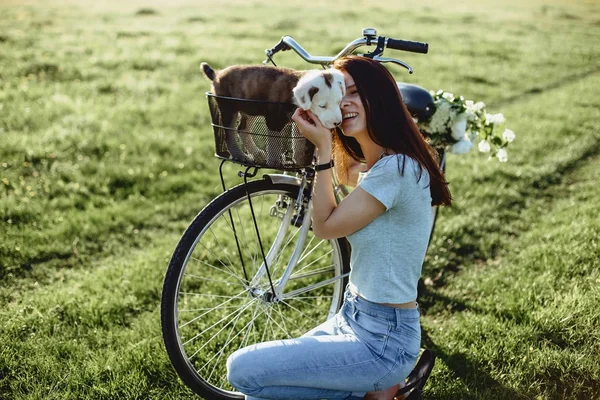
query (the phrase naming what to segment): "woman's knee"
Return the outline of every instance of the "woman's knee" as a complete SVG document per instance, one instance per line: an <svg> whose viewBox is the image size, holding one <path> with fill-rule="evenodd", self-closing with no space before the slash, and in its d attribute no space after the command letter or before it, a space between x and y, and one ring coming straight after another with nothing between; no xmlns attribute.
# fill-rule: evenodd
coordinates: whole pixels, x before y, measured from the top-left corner
<svg viewBox="0 0 600 400"><path fill-rule="evenodd" d="M235 352L229 356L226 363L227 369L227 378L230 384L235 388L243 392L244 393L251 392L256 389L255 384L252 382L251 375L253 369L250 358L244 348Z"/></svg>

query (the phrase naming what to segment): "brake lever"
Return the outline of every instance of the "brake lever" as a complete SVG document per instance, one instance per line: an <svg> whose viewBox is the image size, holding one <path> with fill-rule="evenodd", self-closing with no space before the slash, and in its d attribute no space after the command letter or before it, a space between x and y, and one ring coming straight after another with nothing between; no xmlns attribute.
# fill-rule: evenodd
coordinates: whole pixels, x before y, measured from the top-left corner
<svg viewBox="0 0 600 400"><path fill-rule="evenodd" d="M411 66L400 60L392 58L381 57L379 56L374 56L373 59L382 63L386 63L389 62L394 63L403 67L407 69L410 74L413 74L413 70Z"/></svg>
<svg viewBox="0 0 600 400"><path fill-rule="evenodd" d="M266 65L270 62L275 66L277 66L273 59L272 58L272 54L270 54L269 50L266 50L265 52L267 57L266 59L262 61L263 66L264 65Z"/></svg>
<svg viewBox="0 0 600 400"><path fill-rule="evenodd" d="M284 42L284 38L282 38L278 44L274 47L270 49L266 49L265 52L266 57L268 57L261 63L266 65L270 61L275 67L276 65L272 57L273 56L278 52L281 51L285 51L290 50L290 47Z"/></svg>

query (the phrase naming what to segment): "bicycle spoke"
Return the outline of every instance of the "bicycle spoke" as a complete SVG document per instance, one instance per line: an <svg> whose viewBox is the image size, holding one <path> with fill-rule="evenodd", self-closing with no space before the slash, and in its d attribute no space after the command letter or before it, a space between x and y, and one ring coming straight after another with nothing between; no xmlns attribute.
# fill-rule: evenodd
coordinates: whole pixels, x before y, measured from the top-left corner
<svg viewBox="0 0 600 400"><path fill-rule="evenodd" d="M196 340L197 338L201 336L208 331L228 318L236 312L232 312L200 333L195 336L184 343L181 343L184 347L192 341ZM232 322L230 321L225 324L222 328L199 348L193 355L189 357L190 360L201 350L205 347L222 331ZM247 308L249 308L256 299L253 299L242 308L243 309L237 310L239 314L243 313Z"/></svg>
<svg viewBox="0 0 600 400"><path fill-rule="evenodd" d="M203 277L192 274L186 274L187 277L190 277L195 279L213 282L229 285L231 283L226 281L221 280Z"/></svg>
<svg viewBox="0 0 600 400"><path fill-rule="evenodd" d="M303 267L298 271L297 271L298 273L309 267L314 264L320 260L324 257L325 257L333 252L333 250L330 250L330 251L322 255L315 260Z"/></svg>
<svg viewBox="0 0 600 400"><path fill-rule="evenodd" d="M192 293L180 292L180 294L184 294L196 296L214 297L223 298L230 298L226 301L200 315L185 323L179 326L180 329L197 320L205 316L211 311L215 311L223 305L228 303L237 298L247 293L244 291L233 297L229 296L217 295L208 294Z"/></svg>
<svg viewBox="0 0 600 400"><path fill-rule="evenodd" d="M293 297L288 299L289 300L297 300L303 303L308 305L310 307L314 307L315 305L315 304L302 299L303 298L296 297ZM322 297L327 297L332 298L332 296L324 296ZM317 298L321 298L319 297L314 297Z"/></svg>
<svg viewBox="0 0 600 400"><path fill-rule="evenodd" d="M282 328L281 325L279 325L275 319L271 319L273 323L279 327L279 328L283 330L283 332L289 337L287 338L292 338L292 337L287 330L287 329Z"/></svg>
<svg viewBox="0 0 600 400"><path fill-rule="evenodd" d="M321 295L317 296L298 296L290 297L289 300L296 299L312 299L329 298L333 298L333 296L329 295Z"/></svg>
<svg viewBox="0 0 600 400"><path fill-rule="evenodd" d="M235 296L220 295L204 293L181 292L179 293L182 294L193 296L200 296L209 297L228 298L232 298L230 299L236 298L246 292L244 291L242 291L242 292Z"/></svg>
<svg viewBox="0 0 600 400"><path fill-rule="evenodd" d="M319 241L319 243L315 244L313 248L311 248L309 252L298 260L298 263L300 263L305 260L304 259L312 254L312 252L319 248L319 247L322 243L326 243L329 242L323 239L324 240ZM330 252L324 254L324 255L331 254L332 249ZM314 236L310 239L314 239L316 237ZM319 259L318 257L317 260Z"/></svg>
<svg viewBox="0 0 600 400"><path fill-rule="evenodd" d="M298 309L287 302L283 300L279 300L283 303L289 307L293 309L306 318L310 320L311 320L311 317L310 317L306 314Z"/></svg>
<svg viewBox="0 0 600 400"><path fill-rule="evenodd" d="M221 264L227 269L225 270L224 270L193 256L191 256L190 259L197 262L221 272L225 273L243 283L241 280L241 278L237 276L234 272L230 270L221 262Z"/></svg>
<svg viewBox="0 0 600 400"><path fill-rule="evenodd" d="M179 313L186 312L208 311L212 311L215 310L215 307L211 307L210 308L206 308L186 309L179 309L178 311ZM239 308L239 306L226 306L224 307L217 307L221 309L234 308Z"/></svg>
<svg viewBox="0 0 600 400"><path fill-rule="evenodd" d="M264 210L264 205L266 201L264 199L261 203L260 208L258 211L257 216L258 214L261 220L262 220L264 216L263 212Z"/></svg>
<svg viewBox="0 0 600 400"><path fill-rule="evenodd" d="M289 338L292 338L292 335L290 335L285 324L285 319L293 325L296 325L296 323L285 316L282 310L276 310L282 320L284 327L286 333Z"/></svg>
<svg viewBox="0 0 600 400"><path fill-rule="evenodd" d="M202 246L217 259L218 259L225 269L224 271L218 268L217 267L203 261L196 257L191 257L192 260L202 263L216 269L220 271L226 272L230 275L238 280L243 284L245 285L244 281L239 277L235 274L235 272L226 265L211 251L202 243L201 244Z"/></svg>
<svg viewBox="0 0 600 400"><path fill-rule="evenodd" d="M235 208L237 218L239 223L239 226L241 226L243 235L244 237L244 241L249 252L249 256L253 265L256 264L256 260L258 259L258 252L254 253L250 250L254 247L258 247L250 244L246 234L245 225L242 221L241 217L239 213L239 208Z"/></svg>
<svg viewBox="0 0 600 400"><path fill-rule="evenodd" d="M219 241L211 226L211 228L208 229L213 236L217 244L223 253L223 254L227 259L228 260L230 265L232 266L234 265L233 263L227 254L225 250L222 246L220 241Z"/></svg>
<svg viewBox="0 0 600 400"><path fill-rule="evenodd" d="M253 311L253 315L247 332L244 339L240 344L241 345L237 348L240 349L247 345L250 334L249 334L251 331L254 332L254 341L256 344L256 333L257 332L253 331L254 326L254 322L259 315L257 315L257 311L261 311L259 309L260 305L261 304L257 303ZM264 310L260 313L264 312Z"/></svg>
<svg viewBox="0 0 600 400"><path fill-rule="evenodd" d="M289 280L293 280L302 279L308 277L319 275L326 273L330 273L334 272L333 264L329 267L328 267L316 270L313 271L308 273L298 275L292 274L294 275L290 276Z"/></svg>
<svg viewBox="0 0 600 400"><path fill-rule="evenodd" d="M348 273L342 275L331 278L309 286L286 293L284 293L284 298L287 298L295 296L298 294L305 293L324 286L329 285L329 284L343 279L350 274Z"/></svg>
<svg viewBox="0 0 600 400"><path fill-rule="evenodd" d="M265 342L265 337L267 333L268 329L270 325L271 318L270 317L270 313L272 309L273 308L270 308L264 313L266 317L266 325L264 329L263 330L262 336L260 342Z"/></svg>
<svg viewBox="0 0 600 400"><path fill-rule="evenodd" d="M305 246L302 253L301 254L298 261L299 262L303 261L306 256L310 255L310 254L315 248L319 246L320 243L324 241L325 240L322 240L318 243L314 246L316 247L311 248L311 246L312 243L316 237L315 235L312 235L309 241ZM311 249L309 253L307 255L306 252L310 247Z"/></svg>
<svg viewBox="0 0 600 400"><path fill-rule="evenodd" d="M229 344L241 334L241 332L236 335L232 337L231 336L234 331L238 321L242 314L240 312L236 318L235 322L231 328L228 335L226 342L222 345L221 350L217 353L202 366L199 370L203 370L214 358L218 356L213 368L207 380L210 381L212 377L214 372L219 364L220 359L225 352L225 350ZM246 327L245 325L241 330L245 329ZM249 322L247 325L251 324Z"/></svg>

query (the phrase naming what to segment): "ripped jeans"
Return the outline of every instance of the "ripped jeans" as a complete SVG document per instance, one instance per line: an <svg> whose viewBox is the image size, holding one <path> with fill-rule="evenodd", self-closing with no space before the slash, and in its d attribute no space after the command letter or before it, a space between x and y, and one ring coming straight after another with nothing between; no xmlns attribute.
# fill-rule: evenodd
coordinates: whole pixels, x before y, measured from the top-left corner
<svg viewBox="0 0 600 400"><path fill-rule="evenodd" d="M419 308L405 309L392 307L370 302L346 290L344 304L335 316L299 338L258 343L241 349L233 353L227 361L228 379L232 386L246 395L246 400L275 399L279 400L360 399L368 392L384 390L404 380L416 363L420 348Z"/></svg>

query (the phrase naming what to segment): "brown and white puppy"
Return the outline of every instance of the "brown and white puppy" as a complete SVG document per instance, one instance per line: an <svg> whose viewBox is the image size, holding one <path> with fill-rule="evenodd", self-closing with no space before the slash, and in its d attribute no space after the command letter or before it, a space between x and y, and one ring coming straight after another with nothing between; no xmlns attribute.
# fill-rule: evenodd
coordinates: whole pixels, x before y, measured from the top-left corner
<svg viewBox="0 0 600 400"><path fill-rule="evenodd" d="M218 96L267 102L292 103L305 110L310 110L316 114L326 128L333 128L341 123L342 117L339 105L345 93L345 85L342 72L333 69L327 70L299 71L280 67L249 65L235 65L216 72L206 63L201 63L201 69L212 82L212 93ZM258 103L233 103L223 100L219 105L224 126L231 126L237 119L240 111L248 115L262 115L269 130L274 134L280 133L290 122L288 116L277 111L278 106ZM266 153L257 147L250 135L239 135L239 132L246 130L248 121L242 117L237 125L235 134L226 136L226 144L229 152L235 158L263 160L275 161L281 154L266 147ZM237 145L237 136L241 136L242 146Z"/></svg>

